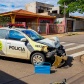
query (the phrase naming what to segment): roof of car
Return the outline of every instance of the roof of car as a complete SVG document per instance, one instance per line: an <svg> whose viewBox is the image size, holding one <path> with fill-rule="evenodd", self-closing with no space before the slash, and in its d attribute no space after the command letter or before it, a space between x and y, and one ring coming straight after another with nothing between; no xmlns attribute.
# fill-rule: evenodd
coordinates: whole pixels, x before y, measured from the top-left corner
<svg viewBox="0 0 84 84"><path fill-rule="evenodd" d="M33 30L31 29L20 28L11 28L7 27L4 27L0 28L1 29L12 30L16 30L20 31L25 30Z"/></svg>
<svg viewBox="0 0 84 84"><path fill-rule="evenodd" d="M1 27L0 29L9 29L11 28L5 27Z"/></svg>

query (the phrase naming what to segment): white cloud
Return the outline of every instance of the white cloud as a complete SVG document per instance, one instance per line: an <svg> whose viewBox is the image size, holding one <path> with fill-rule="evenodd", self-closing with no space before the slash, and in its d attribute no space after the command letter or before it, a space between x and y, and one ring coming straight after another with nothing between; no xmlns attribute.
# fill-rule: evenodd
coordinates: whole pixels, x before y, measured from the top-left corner
<svg viewBox="0 0 84 84"><path fill-rule="evenodd" d="M70 16L84 16L84 12L83 14L81 14L77 12L73 13L70 13Z"/></svg>
<svg viewBox="0 0 84 84"><path fill-rule="evenodd" d="M5 12L11 11L12 10L21 9L25 9L25 6L27 3L34 2L36 1L45 3L50 4L56 6L57 6L57 4L58 0L0 0L0 13ZM75 13L71 13L71 15L82 15L84 14Z"/></svg>
<svg viewBox="0 0 84 84"><path fill-rule="evenodd" d="M36 1L50 4L55 5L56 4L58 0L52 0L54 1L48 0L30 0L32 1L28 0L0 0L0 5L1 3L0 8L0 13L3 12L9 11L17 9L25 9L25 4ZM3 5L5 6L2 6Z"/></svg>

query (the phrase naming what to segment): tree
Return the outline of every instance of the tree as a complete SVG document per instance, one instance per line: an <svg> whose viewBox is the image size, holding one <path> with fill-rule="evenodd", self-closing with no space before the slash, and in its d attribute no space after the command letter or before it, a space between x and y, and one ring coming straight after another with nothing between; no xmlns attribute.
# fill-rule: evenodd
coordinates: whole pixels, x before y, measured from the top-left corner
<svg viewBox="0 0 84 84"><path fill-rule="evenodd" d="M0 25L4 25L11 21L10 17L4 16L0 16Z"/></svg>
<svg viewBox="0 0 84 84"><path fill-rule="evenodd" d="M59 4L62 6L64 6L64 2L67 7L66 10L66 12L73 12L74 13L75 12L84 13L84 0L59 0L58 3Z"/></svg>

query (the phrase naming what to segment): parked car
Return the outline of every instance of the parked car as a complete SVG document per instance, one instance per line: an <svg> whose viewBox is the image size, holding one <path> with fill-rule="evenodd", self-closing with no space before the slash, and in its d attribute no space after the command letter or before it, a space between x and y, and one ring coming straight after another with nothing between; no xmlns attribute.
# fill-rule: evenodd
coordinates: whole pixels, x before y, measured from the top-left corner
<svg viewBox="0 0 84 84"><path fill-rule="evenodd" d="M61 44L60 43L58 38L56 37L52 37L52 39L46 38L45 38L40 35L35 31L31 29L13 28L15 29L5 28L1 28L0 31L0 56L5 56L9 57L18 58L22 59L31 60L32 65L33 64L37 64L45 62L47 58L50 59L54 58L55 55L56 57L56 55L60 57L63 56L65 56L66 55L65 50Z"/></svg>

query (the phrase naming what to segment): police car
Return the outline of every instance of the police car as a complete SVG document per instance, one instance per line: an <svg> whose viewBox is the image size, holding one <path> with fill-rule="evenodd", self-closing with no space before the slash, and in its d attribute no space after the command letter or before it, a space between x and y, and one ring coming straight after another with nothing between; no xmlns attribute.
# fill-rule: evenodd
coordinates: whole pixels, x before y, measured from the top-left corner
<svg viewBox="0 0 84 84"><path fill-rule="evenodd" d="M60 43L58 38L57 37L53 37L52 39L45 38L40 35L35 31L31 29L13 28L15 29L5 28L1 28L0 31L0 56L5 56L9 57L18 58L22 59L31 60L32 65L33 64L37 64L45 62L47 58L51 59L55 56L57 55L57 56L61 57L65 55L66 54L64 49L62 45Z"/></svg>

